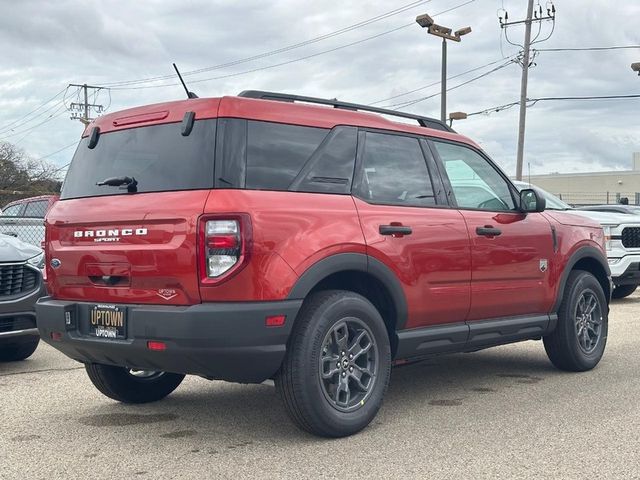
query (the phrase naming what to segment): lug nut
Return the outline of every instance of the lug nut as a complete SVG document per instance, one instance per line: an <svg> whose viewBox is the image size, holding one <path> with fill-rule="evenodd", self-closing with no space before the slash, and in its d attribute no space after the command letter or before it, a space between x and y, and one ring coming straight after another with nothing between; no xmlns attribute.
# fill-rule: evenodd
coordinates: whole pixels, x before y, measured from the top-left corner
<svg viewBox="0 0 640 480"><path fill-rule="evenodd" d="M352 365L349 369L350 372L353 372L354 369Z"/></svg>

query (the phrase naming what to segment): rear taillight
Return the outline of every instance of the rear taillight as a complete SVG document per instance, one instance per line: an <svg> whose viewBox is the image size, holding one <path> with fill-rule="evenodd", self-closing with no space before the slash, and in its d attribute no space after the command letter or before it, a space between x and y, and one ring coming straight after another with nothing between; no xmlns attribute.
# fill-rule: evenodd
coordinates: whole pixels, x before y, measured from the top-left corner
<svg viewBox="0 0 640 480"><path fill-rule="evenodd" d="M226 277L241 267L245 262L249 253L250 235L250 222L247 215L236 215L222 218L216 218L206 217L201 219L200 234L200 260L201 282L206 283L214 283Z"/></svg>

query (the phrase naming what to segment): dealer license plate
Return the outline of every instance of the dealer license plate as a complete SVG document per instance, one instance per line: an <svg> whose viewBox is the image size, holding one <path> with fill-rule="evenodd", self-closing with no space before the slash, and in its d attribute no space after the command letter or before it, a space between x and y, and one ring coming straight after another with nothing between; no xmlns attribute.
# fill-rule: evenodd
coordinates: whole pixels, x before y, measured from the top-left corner
<svg viewBox="0 0 640 480"><path fill-rule="evenodd" d="M89 307L89 334L97 337L117 339L126 338L127 309L116 305L101 304L97 304Z"/></svg>

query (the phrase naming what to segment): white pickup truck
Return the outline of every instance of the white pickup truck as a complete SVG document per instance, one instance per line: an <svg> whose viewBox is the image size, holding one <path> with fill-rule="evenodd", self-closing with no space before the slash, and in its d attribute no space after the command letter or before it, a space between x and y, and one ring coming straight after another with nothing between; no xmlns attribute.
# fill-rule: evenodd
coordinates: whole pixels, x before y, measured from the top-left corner
<svg viewBox="0 0 640 480"><path fill-rule="evenodd" d="M570 213L589 218L598 222L602 225L606 242L605 246L612 279L614 286L612 298L623 298L632 294L640 284L640 215L610 211L595 211L579 209L575 209L558 198L540 188L525 182L513 181L518 189L533 188L546 198L546 210L554 210L571 211Z"/></svg>
<svg viewBox="0 0 640 480"><path fill-rule="evenodd" d="M45 237L44 222L44 218L50 207L60 198L56 195L45 195L34 197L18 200L5 205L0 213L0 233L18 238L24 242L31 244L40 248Z"/></svg>

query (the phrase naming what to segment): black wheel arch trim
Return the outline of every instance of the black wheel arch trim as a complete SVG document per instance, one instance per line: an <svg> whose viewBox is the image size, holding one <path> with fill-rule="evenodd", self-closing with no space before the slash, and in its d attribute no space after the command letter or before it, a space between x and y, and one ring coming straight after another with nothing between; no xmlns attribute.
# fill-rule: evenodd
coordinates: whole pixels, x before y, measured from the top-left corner
<svg viewBox="0 0 640 480"><path fill-rule="evenodd" d="M567 280L571 272L579 261L584 259L589 258L598 262L605 272L609 280L610 278L610 270L607 259L603 253L597 248L589 246L585 246L580 248L572 254L563 271L559 285L556 301L552 311L556 313L559 309L562 301ZM610 285L606 291L604 292L608 302L610 299L612 289Z"/></svg>
<svg viewBox="0 0 640 480"><path fill-rule="evenodd" d="M379 260L368 255L359 253L342 253L330 256L318 261L306 270L295 283L287 298L292 299L304 299L315 286L323 280L331 275L342 272L355 271L370 274L384 285L393 300L396 316L396 330L402 330L406 324L408 313L408 308L406 298L399 280L389 267Z"/></svg>

